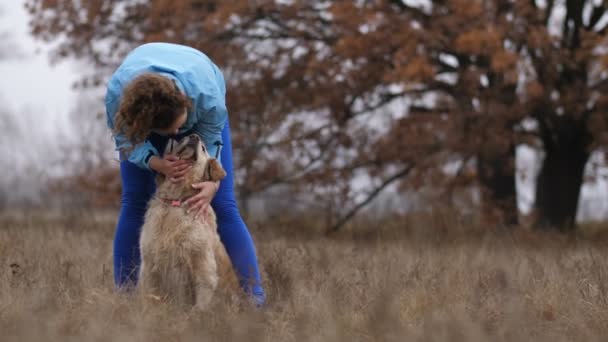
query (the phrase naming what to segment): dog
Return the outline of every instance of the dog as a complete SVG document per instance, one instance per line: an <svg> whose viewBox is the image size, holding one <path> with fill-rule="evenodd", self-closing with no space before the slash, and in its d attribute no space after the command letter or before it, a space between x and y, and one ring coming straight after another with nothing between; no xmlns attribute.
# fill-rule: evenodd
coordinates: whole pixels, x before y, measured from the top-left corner
<svg viewBox="0 0 608 342"><path fill-rule="evenodd" d="M160 173L156 179L157 189L147 208L140 238L141 264L139 274L140 289L146 294L168 299L181 305L187 305L203 311L210 303L217 289L221 289L227 294L235 294L238 287L238 281L230 260L217 232L216 216L210 206L203 218L195 219L195 212L187 213L187 207L182 205L183 201L196 194L198 190L192 188L191 184L203 181L219 181L225 177L226 173L217 159L211 158L198 135L192 134L178 141L170 139L163 153L177 155L180 159L192 161L192 169L184 176L184 180L176 184Z"/></svg>

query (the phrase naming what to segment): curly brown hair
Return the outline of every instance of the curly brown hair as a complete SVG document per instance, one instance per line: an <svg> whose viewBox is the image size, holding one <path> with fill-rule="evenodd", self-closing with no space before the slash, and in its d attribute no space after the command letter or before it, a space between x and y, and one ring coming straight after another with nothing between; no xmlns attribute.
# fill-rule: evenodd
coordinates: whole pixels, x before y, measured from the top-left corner
<svg viewBox="0 0 608 342"><path fill-rule="evenodd" d="M190 99L180 91L176 84L170 79L154 73L145 73L132 80L124 89L115 120L115 134L124 134L131 143L135 145L143 141L153 129L165 129L171 126L183 111L185 109L190 110L192 106Z"/></svg>

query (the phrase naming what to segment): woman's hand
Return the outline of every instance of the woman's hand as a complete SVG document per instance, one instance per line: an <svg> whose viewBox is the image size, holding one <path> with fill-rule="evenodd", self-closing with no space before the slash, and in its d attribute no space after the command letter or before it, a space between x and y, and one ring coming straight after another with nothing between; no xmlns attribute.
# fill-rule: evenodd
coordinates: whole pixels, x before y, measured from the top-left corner
<svg viewBox="0 0 608 342"><path fill-rule="evenodd" d="M150 168L154 170L159 173L161 173L171 180L170 181L175 183L183 180L186 173L190 170L192 166L190 162L185 160L180 160L177 156L173 155L165 155L162 159L156 156L152 156L149 162Z"/></svg>
<svg viewBox="0 0 608 342"><path fill-rule="evenodd" d="M213 182L207 181L205 182L195 183L191 186L196 189L200 189L199 193L191 197L184 202L185 205L188 206L187 212L189 213L196 210L195 219L200 217L204 218L208 212L210 203L219 188L219 182Z"/></svg>

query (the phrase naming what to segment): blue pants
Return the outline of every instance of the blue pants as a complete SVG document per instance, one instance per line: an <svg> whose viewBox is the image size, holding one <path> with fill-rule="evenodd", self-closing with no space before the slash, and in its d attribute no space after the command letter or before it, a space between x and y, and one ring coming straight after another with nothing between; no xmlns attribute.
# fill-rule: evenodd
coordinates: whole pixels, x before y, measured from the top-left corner
<svg viewBox="0 0 608 342"><path fill-rule="evenodd" d="M257 305L262 305L265 300L265 294L261 284L255 248L250 234L240 214L235 200L230 130L228 122L222 133L223 146L221 150L221 164L228 175L220 182L220 186L211 204L217 216L218 230L221 239L234 266L242 287L255 301ZM136 284L140 261L139 238L147 205L155 191L155 173L138 167L124 159L120 164L122 188L121 208L114 241L114 279L117 286L122 287ZM149 139L159 151L163 151L169 138L156 135L151 135Z"/></svg>

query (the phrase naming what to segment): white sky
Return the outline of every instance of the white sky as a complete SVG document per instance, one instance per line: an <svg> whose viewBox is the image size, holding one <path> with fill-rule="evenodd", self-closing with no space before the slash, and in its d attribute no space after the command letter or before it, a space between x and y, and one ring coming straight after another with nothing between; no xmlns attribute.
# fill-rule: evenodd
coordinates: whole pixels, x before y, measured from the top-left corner
<svg viewBox="0 0 608 342"><path fill-rule="evenodd" d="M53 66L49 62L49 48L47 44L33 39L29 34L28 23L29 18L24 6L24 0L0 0L0 80L0 127L9 130L0 135L0 165L3 169L10 170L0 182L0 192L8 188L17 189L8 200L18 203L23 200L31 200L36 203L48 177L66 172L64 161L74 149L72 148L80 136L83 122L73 123L71 119L79 94L72 89L72 85L82 74L83 62L66 61ZM104 108L100 100L100 107L91 109L97 111ZM100 125L99 129L104 131L105 127Z"/></svg>
<svg viewBox="0 0 608 342"><path fill-rule="evenodd" d="M0 32L6 32L11 41L9 45L15 53L7 60L0 61L0 95L4 104L11 112L32 111L38 111L45 114L36 117L40 125L49 125L55 120L65 118L74 103L75 94L71 87L72 83L77 79L79 74L75 69L74 63L63 62L51 67L48 56L48 49L42 42L34 40L28 33L28 15L24 8L24 0L3 0L0 6Z"/></svg>

